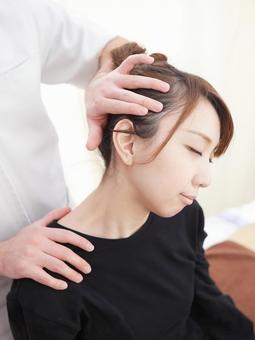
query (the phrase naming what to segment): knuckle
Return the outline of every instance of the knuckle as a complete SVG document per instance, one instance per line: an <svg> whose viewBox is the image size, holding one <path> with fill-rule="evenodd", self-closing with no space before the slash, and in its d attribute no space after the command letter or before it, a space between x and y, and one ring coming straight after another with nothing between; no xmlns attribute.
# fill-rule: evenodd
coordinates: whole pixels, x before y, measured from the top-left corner
<svg viewBox="0 0 255 340"><path fill-rule="evenodd" d="M92 108L99 107L101 104L102 97L98 95L94 97L92 105Z"/></svg>
<svg viewBox="0 0 255 340"><path fill-rule="evenodd" d="M127 63L128 63L133 61L136 57L136 55L130 55L123 61Z"/></svg>
<svg viewBox="0 0 255 340"><path fill-rule="evenodd" d="M119 87L124 88L127 86L127 81L128 79L126 74L124 74L120 73L120 75L119 73L115 80L115 85Z"/></svg>
<svg viewBox="0 0 255 340"><path fill-rule="evenodd" d="M136 79L135 81L134 79L133 85L135 88L139 88L143 86L141 85L143 85L141 80Z"/></svg>
<svg viewBox="0 0 255 340"><path fill-rule="evenodd" d="M151 88L155 88L156 87L157 88L161 86L161 83L160 82L156 82L152 79L149 79L148 82L148 86Z"/></svg>
<svg viewBox="0 0 255 340"><path fill-rule="evenodd" d="M98 87L97 94L93 96L93 101L92 99L91 104L92 108L99 107L101 107L102 103L102 101L106 95L105 96L106 91L105 89L99 88Z"/></svg>
<svg viewBox="0 0 255 340"><path fill-rule="evenodd" d="M150 105L151 102L148 98L144 97L143 96L141 104L144 106L146 106L146 107Z"/></svg>
<svg viewBox="0 0 255 340"><path fill-rule="evenodd" d="M133 104L130 104L128 108L129 111L137 114L141 113L142 108L141 107L141 106Z"/></svg>
<svg viewBox="0 0 255 340"><path fill-rule="evenodd" d="M31 235L30 240L29 240L31 245L36 246L39 244L39 235Z"/></svg>
<svg viewBox="0 0 255 340"><path fill-rule="evenodd" d="M85 246L86 248L87 241L82 237L78 235L76 235L76 237L75 242L78 247L83 247Z"/></svg>
<svg viewBox="0 0 255 340"><path fill-rule="evenodd" d="M89 267L88 263L82 259L80 257L77 262L78 267L82 269L87 270Z"/></svg>
<svg viewBox="0 0 255 340"><path fill-rule="evenodd" d="M123 93L122 91L121 97L122 97L124 101L128 101L130 98L130 94L128 92L124 91Z"/></svg>
<svg viewBox="0 0 255 340"><path fill-rule="evenodd" d="M74 256L74 252L70 249L65 247L65 249L63 249L63 255L65 260L72 258Z"/></svg>
<svg viewBox="0 0 255 340"><path fill-rule="evenodd" d="M110 97L111 95L112 88L112 84L109 84L108 82L108 86L105 86L101 87L100 92L101 95L99 96L97 96L99 102L101 105L102 98L106 97Z"/></svg>
<svg viewBox="0 0 255 340"><path fill-rule="evenodd" d="M51 266L51 269L55 272L65 272L67 270L68 266L62 261L54 261Z"/></svg>
<svg viewBox="0 0 255 340"><path fill-rule="evenodd" d="M24 256L27 257L32 257L34 254L34 249L32 247L28 246L24 248Z"/></svg>
<svg viewBox="0 0 255 340"><path fill-rule="evenodd" d="M41 283L45 285L46 284L48 283L47 277L42 273L35 273L32 278L36 281Z"/></svg>
<svg viewBox="0 0 255 340"><path fill-rule="evenodd" d="M18 275L20 276L18 277L22 277L26 276L27 265L25 261L19 261L16 266L16 270Z"/></svg>
<svg viewBox="0 0 255 340"><path fill-rule="evenodd" d="M77 255L75 256L73 256L70 260L69 262L74 266L79 269L82 268L84 260L79 256Z"/></svg>
<svg viewBox="0 0 255 340"><path fill-rule="evenodd" d="M65 241L66 243L74 241L73 240L73 232L68 230L62 230L58 231L60 232L64 243Z"/></svg>
<svg viewBox="0 0 255 340"><path fill-rule="evenodd" d="M42 228L42 225L36 224L32 225L30 227L31 231L30 229L28 233L29 235L29 239L34 242L38 240L38 238L42 233L43 235L44 228Z"/></svg>

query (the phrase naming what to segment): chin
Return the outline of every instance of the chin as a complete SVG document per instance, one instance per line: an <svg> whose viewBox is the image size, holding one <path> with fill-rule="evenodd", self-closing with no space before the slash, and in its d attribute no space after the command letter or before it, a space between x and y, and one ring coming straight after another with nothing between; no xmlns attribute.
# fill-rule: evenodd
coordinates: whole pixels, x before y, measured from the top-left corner
<svg viewBox="0 0 255 340"><path fill-rule="evenodd" d="M183 206L181 207L177 207L171 208L167 207L163 210L164 209L159 209L157 213L156 211L156 214L162 217L163 217L167 218L172 217L176 215L183 210L184 207Z"/></svg>

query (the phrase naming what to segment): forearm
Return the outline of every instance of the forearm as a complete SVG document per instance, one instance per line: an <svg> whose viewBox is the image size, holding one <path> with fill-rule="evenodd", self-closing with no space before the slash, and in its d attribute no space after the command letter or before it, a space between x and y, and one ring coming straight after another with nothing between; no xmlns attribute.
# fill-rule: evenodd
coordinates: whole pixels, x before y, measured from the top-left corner
<svg viewBox="0 0 255 340"><path fill-rule="evenodd" d="M111 51L116 48L121 46L126 43L130 41L120 36L117 36L117 37L109 41L103 49L100 54L99 59L99 72L110 72L112 69Z"/></svg>

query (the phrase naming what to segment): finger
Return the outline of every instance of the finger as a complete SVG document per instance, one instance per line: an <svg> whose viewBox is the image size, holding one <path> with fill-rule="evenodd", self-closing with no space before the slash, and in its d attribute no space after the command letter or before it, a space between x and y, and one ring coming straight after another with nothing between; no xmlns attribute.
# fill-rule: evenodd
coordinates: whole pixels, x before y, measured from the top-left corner
<svg viewBox="0 0 255 340"><path fill-rule="evenodd" d="M68 286L66 282L62 280L56 279L47 273L46 271L39 267L33 267L35 268L30 268L30 273L32 274L28 277L35 281L39 283L54 289L59 290L63 290L67 288Z"/></svg>
<svg viewBox="0 0 255 340"><path fill-rule="evenodd" d="M148 109L138 104L121 101L116 99L112 99L104 98L102 101L102 108L98 109L100 110L104 109L104 111L112 114L129 114L140 115L144 115L148 113Z"/></svg>
<svg viewBox="0 0 255 340"><path fill-rule="evenodd" d="M131 91L125 90L119 90L121 91L114 92L111 97L111 98L127 102L132 103L138 104L148 109L149 110L157 112L162 111L163 107L162 103L148 97L137 94Z"/></svg>
<svg viewBox="0 0 255 340"><path fill-rule="evenodd" d="M56 242L70 244L78 247L84 250L89 252L94 250L94 247L91 242L88 241L88 240L72 231L59 228L47 228L47 237L51 240Z"/></svg>
<svg viewBox="0 0 255 340"><path fill-rule="evenodd" d="M43 258L41 262L42 264L43 262L43 267L55 273L57 273L70 280L77 283L80 283L83 279L82 275L71 268L66 264L62 261L56 258L46 254L43 254Z"/></svg>
<svg viewBox="0 0 255 340"><path fill-rule="evenodd" d="M119 77L119 78L116 82L119 87L127 89L134 89L143 88L156 90L162 92L168 92L170 88L169 84L161 80L155 78L147 77L139 75L127 75L125 76Z"/></svg>
<svg viewBox="0 0 255 340"><path fill-rule="evenodd" d="M103 135L103 132L102 127L99 121L94 121L90 119L89 118L88 123L89 132L87 141L86 146L88 150L93 150L101 143Z"/></svg>
<svg viewBox="0 0 255 340"><path fill-rule="evenodd" d="M61 219L63 217L68 213L69 213L71 209L67 207L65 207L63 208L55 209L48 213L48 214L38 221L39 223L40 221L40 225L46 226L52 222L52 221Z"/></svg>
<svg viewBox="0 0 255 340"><path fill-rule="evenodd" d="M134 54L136 55L131 55L126 58L119 66L116 70L117 70L122 73L127 74L138 64L151 64L154 62L154 58L145 54Z"/></svg>
<svg viewBox="0 0 255 340"><path fill-rule="evenodd" d="M91 272L91 268L89 264L82 258L75 253L71 249L52 241L50 241L44 248L44 252L61 260L65 261L69 263L80 271L85 273L87 274Z"/></svg>

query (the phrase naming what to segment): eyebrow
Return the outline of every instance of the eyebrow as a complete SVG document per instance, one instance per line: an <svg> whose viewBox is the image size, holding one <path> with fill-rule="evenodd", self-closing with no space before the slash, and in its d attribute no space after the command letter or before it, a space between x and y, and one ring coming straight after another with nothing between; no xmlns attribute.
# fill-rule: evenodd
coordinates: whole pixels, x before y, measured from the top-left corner
<svg viewBox="0 0 255 340"><path fill-rule="evenodd" d="M213 142L209 137L201 132L190 130L184 130L187 132L198 135L203 138L203 139L207 141L207 143L212 144Z"/></svg>

